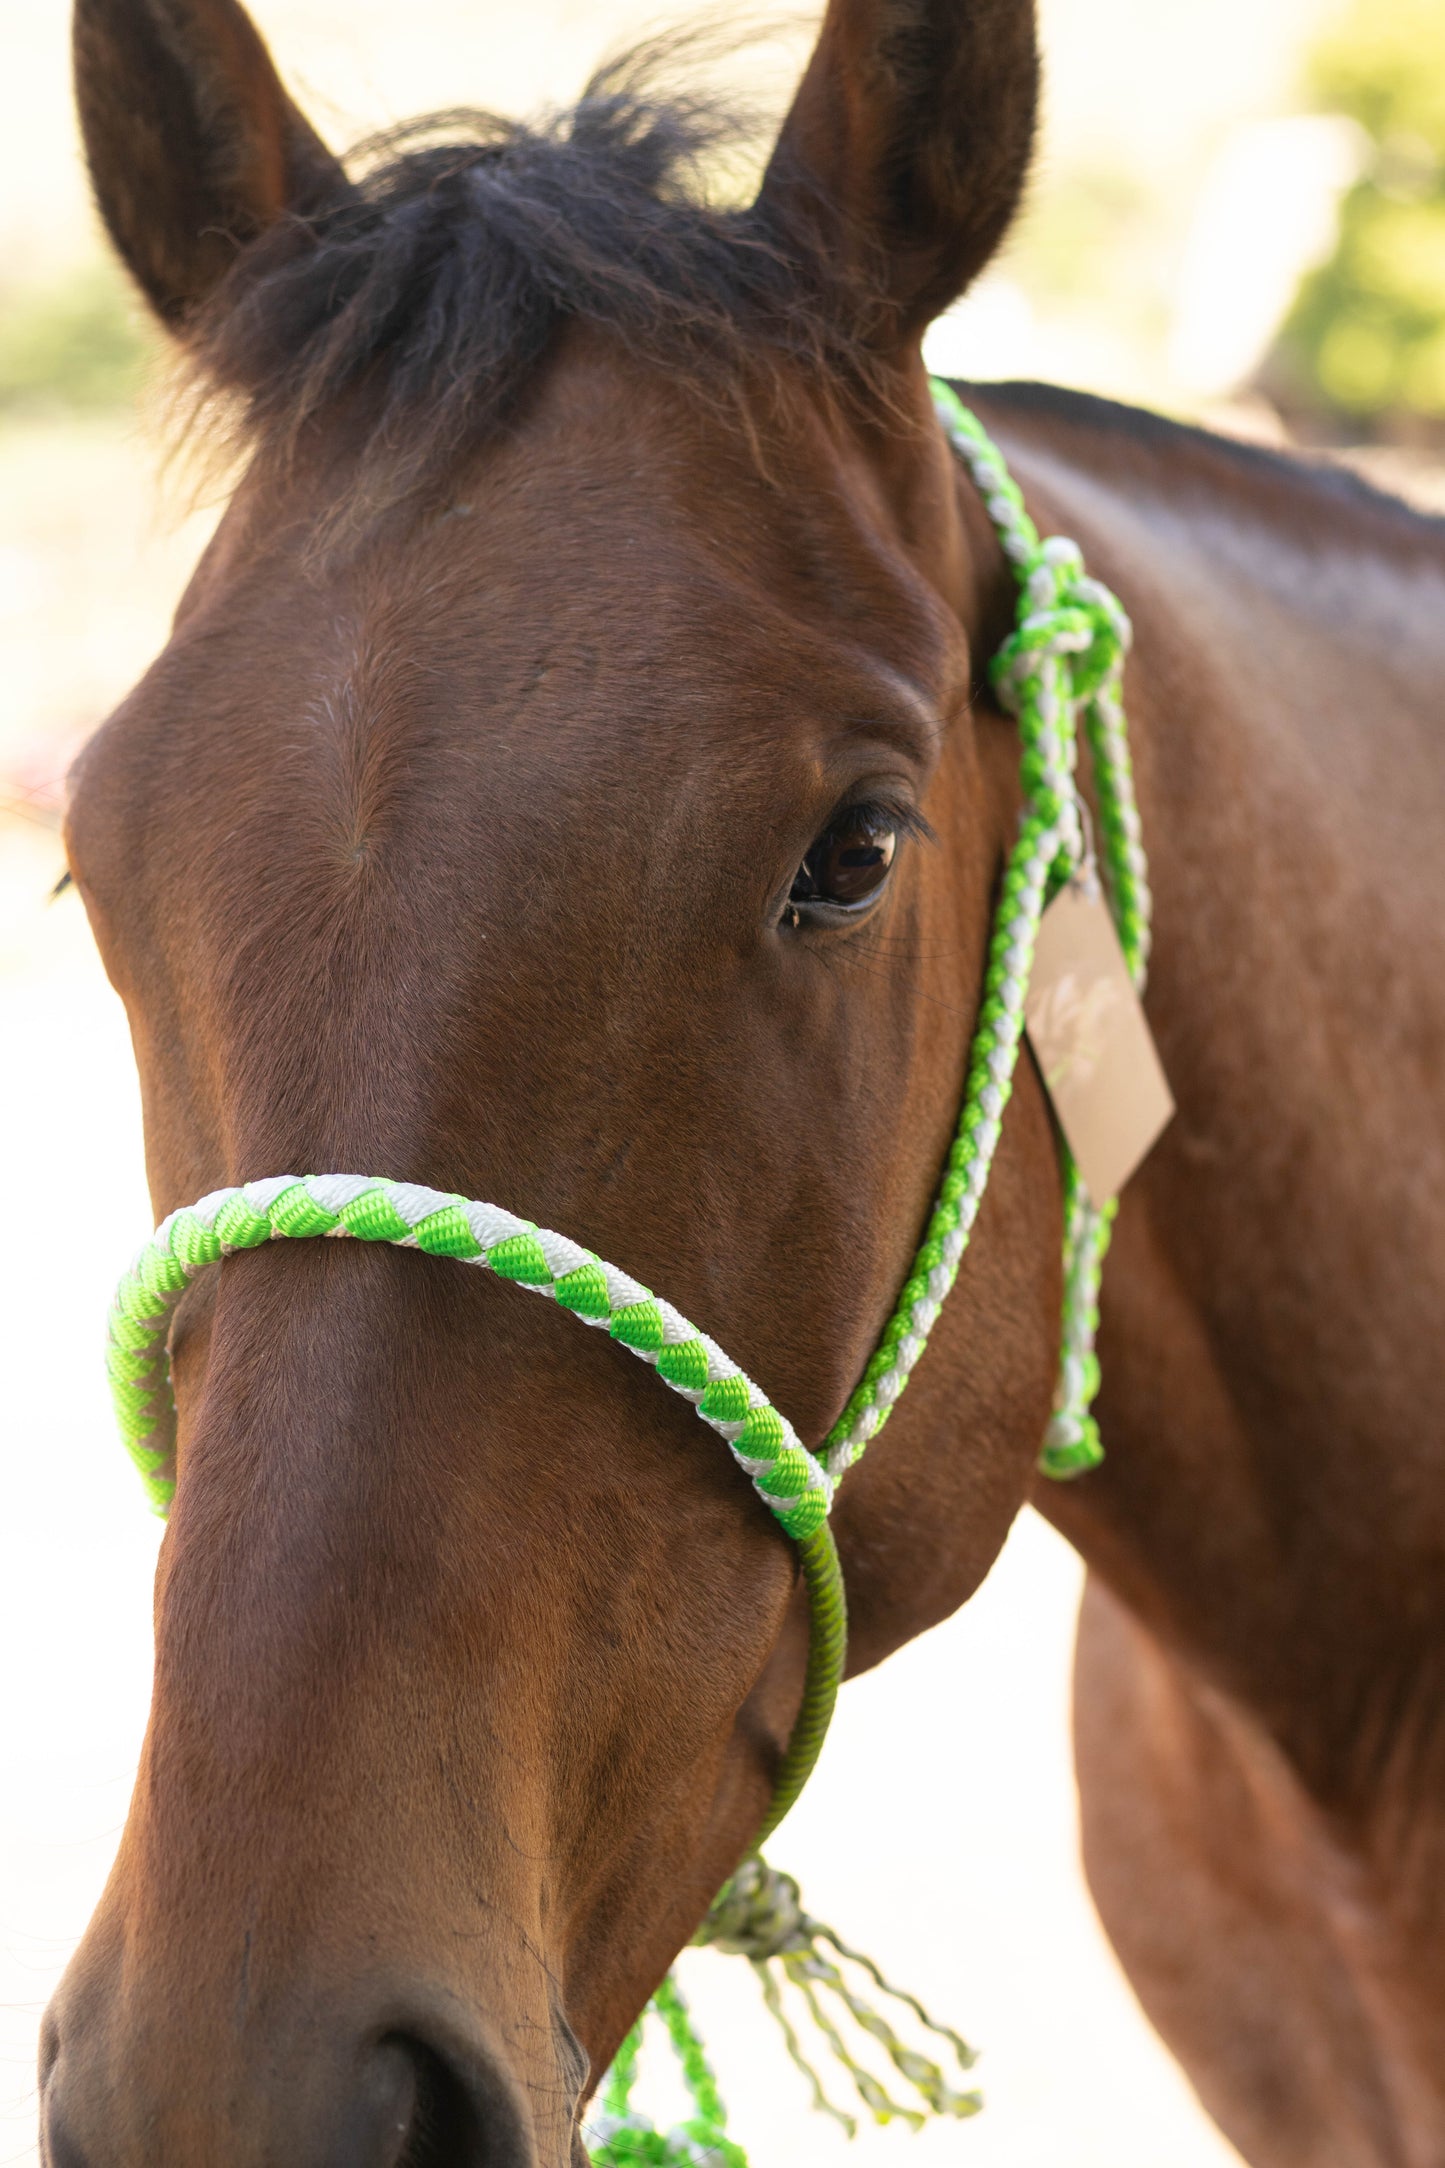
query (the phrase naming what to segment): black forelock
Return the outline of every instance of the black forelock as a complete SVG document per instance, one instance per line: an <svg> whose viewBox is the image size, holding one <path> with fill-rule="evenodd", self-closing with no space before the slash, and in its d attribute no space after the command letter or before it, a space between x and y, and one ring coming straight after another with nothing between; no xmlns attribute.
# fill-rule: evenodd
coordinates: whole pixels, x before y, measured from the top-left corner
<svg viewBox="0 0 1445 2168"><path fill-rule="evenodd" d="M318 214L286 221L246 247L195 325L191 345L202 405L222 393L243 449L292 457L339 400L361 401L365 445L352 487L374 511L434 482L455 456L509 421L560 326L572 319L608 327L628 348L718 391L789 356L837 386L870 376L870 301L858 285L753 209L718 208L708 183L748 130L731 106L703 94L663 95L653 87L675 56L675 48L655 42L605 65L570 111L535 126L465 109L431 115L365 141L349 159L350 190Z"/></svg>

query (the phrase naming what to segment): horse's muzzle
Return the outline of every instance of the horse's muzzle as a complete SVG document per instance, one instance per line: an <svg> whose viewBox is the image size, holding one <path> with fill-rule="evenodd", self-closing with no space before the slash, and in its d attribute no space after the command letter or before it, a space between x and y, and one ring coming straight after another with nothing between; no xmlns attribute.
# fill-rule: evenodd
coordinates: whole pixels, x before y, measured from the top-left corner
<svg viewBox="0 0 1445 2168"><path fill-rule="evenodd" d="M155 2031L144 2020L128 2046L122 2028L105 2025L109 2038L88 2040L85 2026L69 2041L64 2024L50 2020L42 2053L41 2160L44 2168L484 2168L542 2168L524 2095L502 2061L478 2042L450 2037L452 2028L364 2031L351 2046L338 2047L317 2039L300 2055L296 2037L276 2042L275 2058L252 2057L249 2072L194 2067L179 2041L169 2081L156 2085Z"/></svg>

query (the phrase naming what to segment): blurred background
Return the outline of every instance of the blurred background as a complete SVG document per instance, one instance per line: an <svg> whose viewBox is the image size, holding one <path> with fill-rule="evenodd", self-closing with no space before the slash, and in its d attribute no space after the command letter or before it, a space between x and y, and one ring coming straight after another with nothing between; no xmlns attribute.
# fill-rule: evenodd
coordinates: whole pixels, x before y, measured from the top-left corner
<svg viewBox="0 0 1445 2168"><path fill-rule="evenodd" d="M0 2164L33 2162L35 2032L40 2011L101 1887L123 1818L149 1692L149 1589L158 1534L111 1432L98 1344L112 1278L149 1226L129 1042L73 895L46 901L62 865L56 823L68 759L162 644L170 610L215 515L162 475L150 336L98 241L70 111L65 0L5 0L5 111L0 136L0 1047L0 1094L11 1239L0 1266L10 1427L0 1548L0 1643L11 1651L0 1708ZM1049 87L1042 153L1029 207L1005 256L932 336L930 359L960 376L1044 376L1357 462L1400 491L1445 506L1445 0L1042 0ZM1081 1881L1068 1750L1068 1659L1079 1568L1042 1523L1026 1516L985 1589L963 1615L849 1690L822 1772L776 1848L780 1863L805 1865L808 1903L981 2043L986 2115L915 2139L892 2129L846 2143L815 2117L761 2014L746 1966L698 1952L683 1963L754 2168L891 2160L975 2168L1213 2168L1234 2160L1145 2026L1094 1922ZM421 109L469 102L522 112L571 97L600 56L658 16L623 0L253 0L288 82L334 145ZM735 61L752 90L779 103L806 50L810 23L791 16L782 32Z"/></svg>

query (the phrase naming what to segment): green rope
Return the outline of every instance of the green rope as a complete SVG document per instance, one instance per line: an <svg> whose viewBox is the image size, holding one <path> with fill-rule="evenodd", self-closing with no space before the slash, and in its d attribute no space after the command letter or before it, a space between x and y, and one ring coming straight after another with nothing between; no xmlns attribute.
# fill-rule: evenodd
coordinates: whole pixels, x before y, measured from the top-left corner
<svg viewBox="0 0 1445 2168"><path fill-rule="evenodd" d="M680 2125L665 2135L631 2109L631 2098L644 2034L645 2014L627 2036L603 2084L603 2113L595 2118L589 2136L592 2168L748 2168L745 2153L726 2134L726 2115L712 2071L679 1988L670 1974L657 1989L649 2008L662 2020L693 2104L693 2113Z"/></svg>
<svg viewBox="0 0 1445 2168"><path fill-rule="evenodd" d="M759 1849L773 1834L797 1800L817 1760L833 1714L846 1660L847 1624L845 1587L831 1529L826 1523L800 1545L800 1563L810 1600L810 1632L808 1665L803 1698L775 1784L768 1812L754 1842Z"/></svg>
<svg viewBox="0 0 1445 2168"><path fill-rule="evenodd" d="M1018 627L991 666L994 688L1019 724L1025 804L1000 893L961 1114L938 1197L903 1290L862 1378L824 1444L823 1461L836 1480L852 1465L889 1418L957 1274L987 1181L1021 1041L1025 994L1041 912L1067 879L1093 879L1092 852L1074 778L1080 732L1089 748L1095 782L1105 885L1129 972L1142 993L1147 962L1151 905L1120 692L1131 627L1113 594L1086 576L1076 545L1058 538L1042 542L1001 456L979 422L946 385L934 380L938 418L980 488L1021 591ZM798 1990L815 2025L875 2120L923 2121L921 2109L898 2103L852 2053L820 1998L827 1991L878 2044L932 2114L970 2116L982 2105L977 2091L956 2091L936 2062L906 2046L818 1946L825 1942L951 2045L961 2071L974 2059L964 2042L889 1984L875 1966L801 1911L796 1885L753 1855L718 1896L696 1940L750 1956L790 2057L809 2082L814 2104L853 2131L855 2121L830 2101L784 2006L779 1975ZM1039 1462L1045 1475L1066 1480L1097 1464L1103 1454L1091 1408L1098 1386L1098 1290L1116 1206L1095 1207L1062 1140L1064 1164L1064 1289L1059 1382ZM776 1803L765 1836L787 1810ZM624 2088L629 2103L635 2056Z"/></svg>
<svg viewBox="0 0 1445 2168"><path fill-rule="evenodd" d="M933 380L937 416L979 487L1021 592L1017 625L990 668L1000 701L1018 720L1025 803L1000 891L959 1123L925 1237L876 1350L822 1450L828 1472L839 1479L888 1420L957 1275L985 1190L1021 1043L1029 972L1041 913L1066 880L1094 878L1092 854L1075 778L1080 731L1089 747L1099 802L1103 865L1109 899L1130 973L1142 992L1148 950L1150 899L1122 707L1122 671L1131 636L1127 617L1112 592L1086 575L1077 545L1057 537L1042 542L999 452L976 418L944 382ZM1059 1387L1039 1463L1047 1475L1064 1479L1095 1465L1103 1455L1091 1409L1099 1378L1093 1351L1099 1281L1114 1209L1091 1204L1065 1146L1065 1291Z"/></svg>
<svg viewBox="0 0 1445 2168"><path fill-rule="evenodd" d="M645 1360L725 1441L761 1499L796 1544L810 1603L810 1644L804 1692L758 1845L782 1822L814 1767L833 1712L846 1654L846 1596L828 1517L836 1483L883 1426L907 1383L960 1266L986 1185L1022 1041L1024 1001L1041 913L1065 880L1094 880L1093 855L1074 777L1081 734L1095 773L1104 879L1129 971L1142 991L1148 954L1150 902L1120 694L1129 623L1110 591L1088 578L1072 542L1040 539L996 447L947 385L933 384L938 417L976 480L1022 592L1017 627L991 668L999 699L1019 721L1024 807L1002 880L961 1114L938 1197L905 1285L876 1350L819 1456L810 1451L756 1385L707 1337L647 1288L566 1237L479 1201L374 1177L341 1174L277 1177L219 1191L168 1216L120 1283L111 1312L107 1361L119 1425L157 1512L166 1513L174 1492L175 1419L167 1345L171 1310L195 1274L232 1253L279 1239L332 1237L393 1244L471 1263L546 1296ZM783 2005L780 1982L794 1988L875 2120L976 2113L979 2095L955 2090L938 2063L906 2045L846 1977L839 1957L949 2045L960 2070L973 2062L967 2045L800 1908L797 1886L752 1854L717 1898L697 1939L748 1954L816 2102L851 2128L852 2120L828 2101ZM695 2113L665 2137L631 2109L643 2021L629 2035L607 2076L597 2168L687 2168L704 2160L745 2168L680 1991L669 1975L652 2000L681 2065ZM1040 1460L1046 1474L1065 1478L1095 1464L1102 1454L1093 1417L1098 1287L1114 1206L1095 1207L1065 1151L1063 1327L1059 1385ZM822 1998L826 1994L870 2038L924 2105L901 2104L854 2054Z"/></svg>
<svg viewBox="0 0 1445 2168"><path fill-rule="evenodd" d="M175 1421L166 1338L170 1311L195 1273L236 1251L261 1246L272 1240L331 1236L398 1245L476 1265L552 1299L644 1360L722 1436L785 1531L802 1544L825 1525L834 1487L818 1463L756 1385L706 1336L651 1291L570 1239L477 1200L378 1178L338 1174L306 1177L283 1176L218 1191L168 1216L121 1280L109 1317L107 1362L118 1423L157 1512L166 1513L173 1494Z"/></svg>
<svg viewBox="0 0 1445 2168"><path fill-rule="evenodd" d="M956 2032L934 2020L919 1999L891 1985L873 1961L845 1944L835 1932L803 1911L797 1882L752 1856L743 1864L709 1912L695 1942L749 1958L759 1981L766 2006L779 2024L789 2056L808 2082L814 2106L854 2135L857 2119L833 2103L804 2051L783 1999L783 1988L792 1988L875 2124L899 2120L919 2129L929 2115L965 2119L979 2112L982 2100L975 2089L959 2090L942 2064L907 2043L848 1977L843 1967L856 1966L879 1993L903 2006L924 2030L946 2043L959 2072L969 2072L975 2053ZM693 2102L693 2116L665 2139L632 2105L645 2026L641 2019L623 2044L604 2083L600 2146L593 2141L593 2168L629 2168L634 2161L672 2165L696 2159L689 2147L707 2143L724 2162L741 2158L725 2133L725 2121L712 2074L688 2019L674 1976L668 1975L650 2006L664 2019ZM880 2049L895 2073L918 2098L901 2101L852 2048L826 1998Z"/></svg>

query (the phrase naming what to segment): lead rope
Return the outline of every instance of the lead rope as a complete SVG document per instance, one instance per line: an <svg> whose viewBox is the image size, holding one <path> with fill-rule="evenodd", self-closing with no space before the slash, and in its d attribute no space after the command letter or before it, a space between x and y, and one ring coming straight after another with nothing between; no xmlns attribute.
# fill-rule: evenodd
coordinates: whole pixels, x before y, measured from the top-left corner
<svg viewBox="0 0 1445 2168"><path fill-rule="evenodd" d="M1029 973L1041 912L1065 881L1096 877L1074 776L1081 729L1092 756L1108 895L1130 972L1141 990L1148 948L1149 896L1119 691L1129 624L1110 591L1085 576L1077 547L1059 538L1041 543L996 447L947 386L933 382L937 414L979 486L1021 590L1017 628L992 665L993 685L1021 728L1024 807L1002 884L960 1120L935 1208L895 1310L849 1404L816 1457L740 1367L668 1303L576 1242L487 1203L381 1178L344 1174L276 1177L219 1191L167 1217L120 1283L110 1316L107 1363L119 1425L157 1512L166 1514L174 1491L175 1418L167 1344L171 1311L193 1276L229 1254L280 1238L334 1237L384 1242L474 1264L550 1298L648 1363L723 1438L764 1503L796 1543L810 1602L810 1644L803 1698L757 1846L774 1830L807 1782L831 1717L847 1649L844 1589L828 1516L837 1482L882 1427L905 1386L959 1268L985 1187L1017 1059ZM802 1908L796 1884L758 1859L756 1849L715 1901L696 1940L748 1956L818 2105L852 2129L853 2119L827 2101L782 2003L781 1984L792 1985L875 2121L976 2113L978 2094L954 2090L938 2064L903 2042L843 1971L852 1966L948 2046L961 2071L974 2060L966 2044ZM603 2083L594 2168L692 2168L704 2161L746 2168L680 1990L670 1974L650 2004L672 2041L694 2111L679 2129L661 2134L632 2108L643 2021L627 2037ZM1098 1283L1114 1208L1094 1209L1065 1149L1065 1281L1061 1373L1040 1464L1052 1477L1075 1475L1101 1458L1093 1416ZM900 2105L858 2060L822 1999L825 1994L877 2045L923 2106Z"/></svg>

